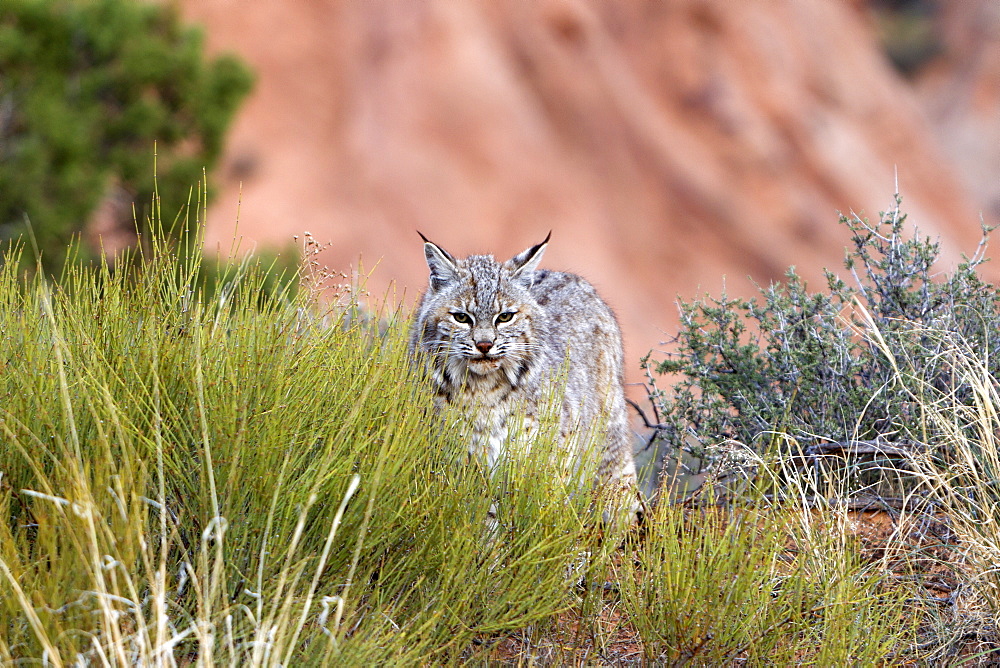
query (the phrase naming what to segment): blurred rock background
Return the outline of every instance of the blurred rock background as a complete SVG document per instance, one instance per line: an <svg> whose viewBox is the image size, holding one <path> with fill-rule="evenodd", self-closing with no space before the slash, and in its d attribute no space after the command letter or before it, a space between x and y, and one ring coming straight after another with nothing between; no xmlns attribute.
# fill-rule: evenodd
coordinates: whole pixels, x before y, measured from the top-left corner
<svg viewBox="0 0 1000 668"><path fill-rule="evenodd" d="M897 181L911 224L941 240L949 263L975 251L981 223L1000 223L1000 4L995 0L880 2L836 0L679 0L612 2L593 0L379 0L178 0L184 18L204 24L210 52L237 51L257 72L257 86L233 126L213 187L216 197L209 213L208 242L227 253L237 237L241 248L287 245L305 230L330 247L320 260L334 269L375 268L367 285L371 293L410 302L427 282L417 229L455 254L487 251L506 258L554 232L544 265L587 275L616 308L624 327L633 380L639 380L638 358L673 334L677 320L676 300L709 292L748 295L794 266L819 289L824 266L839 271L847 239L836 212L854 212L874 218L892 204Z"/></svg>

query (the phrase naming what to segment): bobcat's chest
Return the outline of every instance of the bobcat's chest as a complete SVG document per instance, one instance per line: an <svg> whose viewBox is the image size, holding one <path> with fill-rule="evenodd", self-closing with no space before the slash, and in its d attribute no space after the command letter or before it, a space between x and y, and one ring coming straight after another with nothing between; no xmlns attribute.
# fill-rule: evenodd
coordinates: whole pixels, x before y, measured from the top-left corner
<svg viewBox="0 0 1000 668"><path fill-rule="evenodd" d="M504 373L499 372L485 375L467 375L463 383L454 387L442 399L452 410L457 410L464 422L469 425L469 451L471 456L484 462L492 470L505 449L513 430L531 429L535 424L533 403L521 388L513 387Z"/></svg>

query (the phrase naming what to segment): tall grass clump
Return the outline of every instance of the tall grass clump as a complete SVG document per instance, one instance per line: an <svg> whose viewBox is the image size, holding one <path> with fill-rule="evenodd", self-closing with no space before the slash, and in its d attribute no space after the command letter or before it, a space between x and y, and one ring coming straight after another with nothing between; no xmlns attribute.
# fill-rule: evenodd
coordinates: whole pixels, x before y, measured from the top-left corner
<svg viewBox="0 0 1000 668"><path fill-rule="evenodd" d="M0 70L3 74L0 179L0 243L30 233L46 270L58 273L65 262L71 239L97 226L117 237L128 238L147 218L133 219L133 201L147 207L155 191L179 201L206 168L210 173L220 157L227 128L252 87L253 76L245 63L233 55L207 56L202 30L182 22L178 8L170 3L136 3L113 0L7 0L0 4ZM101 249L85 243L76 247L72 260L97 257Z"/></svg>
<svg viewBox="0 0 1000 668"><path fill-rule="evenodd" d="M904 464L918 482L912 494L934 504L952 536L947 545L947 565L959 583L946 614L941 614L932 631L936 636L941 662L963 652L968 661L995 662L1000 641L996 630L1000 625L1000 505L1000 382L995 369L994 348L982 347L953 332L924 328L916 325L887 332L868 317L864 333L894 373L896 386L905 389L920 413L916 425L900 425L903 435L922 446L912 450ZM925 355L934 355L947 370L951 383L928 383L917 371L920 360L896 354L901 337Z"/></svg>
<svg viewBox="0 0 1000 668"><path fill-rule="evenodd" d="M217 285L202 287L200 241L157 233L157 220L140 252L115 266L70 266L57 284L41 273L19 274L17 251L0 266L0 381L4 398L0 419L0 662L36 660L53 665L275 665L437 663L477 657L485 637L544 622L574 603L579 579L571 569L587 552L600 553L587 519L588 500L547 472L553 458L545 439L493 479L465 463L464 447L452 427L430 410L427 390L409 369L402 318L395 312L364 319L350 291L328 310L313 301L309 290L276 289L266 266L249 259L219 274ZM486 515L494 499L502 512L499 527L487 527Z"/></svg>
<svg viewBox="0 0 1000 668"><path fill-rule="evenodd" d="M886 558L866 559L862 545L852 531L852 516L840 505L815 506L807 501L830 489L817 490L813 481L784 470L788 459L775 451L759 457L740 444L730 443L726 448L737 452L743 470L729 468L724 474L743 478L738 502L709 489L698 502L682 505L660 502L647 524L643 542L628 543L619 576L624 606L643 641L644 658L651 665L877 665L920 657L914 650L915 628L922 617L910 608L914 589L896 584ZM780 479L786 487L786 498L775 503L767 493ZM827 479L828 484L841 489L846 482Z"/></svg>

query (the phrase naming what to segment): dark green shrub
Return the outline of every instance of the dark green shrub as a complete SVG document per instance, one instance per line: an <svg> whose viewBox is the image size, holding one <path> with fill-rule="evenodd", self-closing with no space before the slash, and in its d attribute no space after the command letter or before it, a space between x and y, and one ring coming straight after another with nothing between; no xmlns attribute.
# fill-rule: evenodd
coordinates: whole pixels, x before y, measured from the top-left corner
<svg viewBox="0 0 1000 668"><path fill-rule="evenodd" d="M0 5L0 236L7 240L22 236L29 221L46 267L51 270L62 264L70 238L80 232L105 197L119 202L114 223L130 229L133 225L133 201L140 224L149 216L145 208L157 192L167 201L184 202L191 185L200 181L203 169L211 169L219 155L225 130L251 85L251 72L233 56L205 59L200 32L182 25L170 4L97 0L7 0Z"/></svg>
<svg viewBox="0 0 1000 668"><path fill-rule="evenodd" d="M644 359L662 424L659 435L675 453L684 453L702 468L714 458L704 447L730 438L763 450L773 442L807 444L827 441L841 443L880 439L910 445L915 441L934 443L934 429L922 423L922 402L929 392L946 391L960 401L972 400L970 387L956 373L945 341L961 341L973 350L992 351L1000 346L1000 294L979 276L988 228L974 258L967 258L951 274L935 273L940 246L934 241L905 233L898 197L894 211L882 214L876 226L858 218L841 217L853 240L844 262L851 283L828 271L825 290L813 293L792 267L784 284L770 286L754 299L711 298L681 304L682 328L673 342L675 350L663 360ZM892 360L867 337L873 329L879 332L894 355ZM654 373L671 374L672 391L657 390ZM1000 357L985 355L994 374L1000 373Z"/></svg>

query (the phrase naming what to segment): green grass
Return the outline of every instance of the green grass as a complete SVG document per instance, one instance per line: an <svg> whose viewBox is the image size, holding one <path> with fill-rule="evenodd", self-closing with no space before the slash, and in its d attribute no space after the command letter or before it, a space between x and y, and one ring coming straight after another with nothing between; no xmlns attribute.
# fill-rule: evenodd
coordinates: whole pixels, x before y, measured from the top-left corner
<svg viewBox="0 0 1000 668"><path fill-rule="evenodd" d="M838 665L913 659L915 615L902 605L911 589L892 585L886 563L868 558L835 511L820 521L793 496L782 504L730 511L659 504L642 531L624 541L602 535L589 495L562 481L551 438L542 437L528 453L509 459L492 479L467 461L458 427L431 410L428 390L409 370L405 317L383 312L377 327L347 295L327 313L305 291L274 292L267 268L246 261L202 292L198 251L180 254L154 238L130 271L76 268L56 284L16 274L17 261L0 267L0 475L0 662L42 661L52 665L394 665L511 662L601 663L614 657L617 630L639 634L638 656L659 664ZM501 521L491 529L485 519L495 499ZM527 637L512 654L502 641Z"/></svg>
<svg viewBox="0 0 1000 668"><path fill-rule="evenodd" d="M884 546L885 556L871 559L851 529L853 514L834 505L810 509L806 499L839 498L848 482L826 477L822 496L814 481L788 470L788 458L775 454L763 459L752 455L748 447L728 446L741 451L735 458L743 468L741 485L732 483L736 469L721 472L730 478L730 491L716 497L711 484L706 487L699 503L690 508L658 504L642 543L625 545L626 562L618 571L624 605L643 642L644 657L653 665L876 665L909 658L920 617L906 605L917 589L895 584L890 567L890 545ZM781 494L771 494L780 480ZM747 457L754 457L749 470Z"/></svg>
<svg viewBox="0 0 1000 668"><path fill-rule="evenodd" d="M339 659L354 662L450 661L475 652L472 639L536 624L571 606L576 582L569 574L582 549L595 542L585 495L573 495L549 464L544 444L491 481L465 459L457 433L433 414L426 391L409 370L403 321L391 312L384 336L350 304L322 314L305 291L259 298L267 269L245 262L206 298L199 288L197 251L182 260L156 240L131 272L74 269L55 287L38 276L23 280L10 261L0 278L3 384L2 432L0 574L0 656L5 662L35 656L61 666L83 657L87 663L282 663ZM490 538L485 521L492 498L497 498L503 523Z"/></svg>

